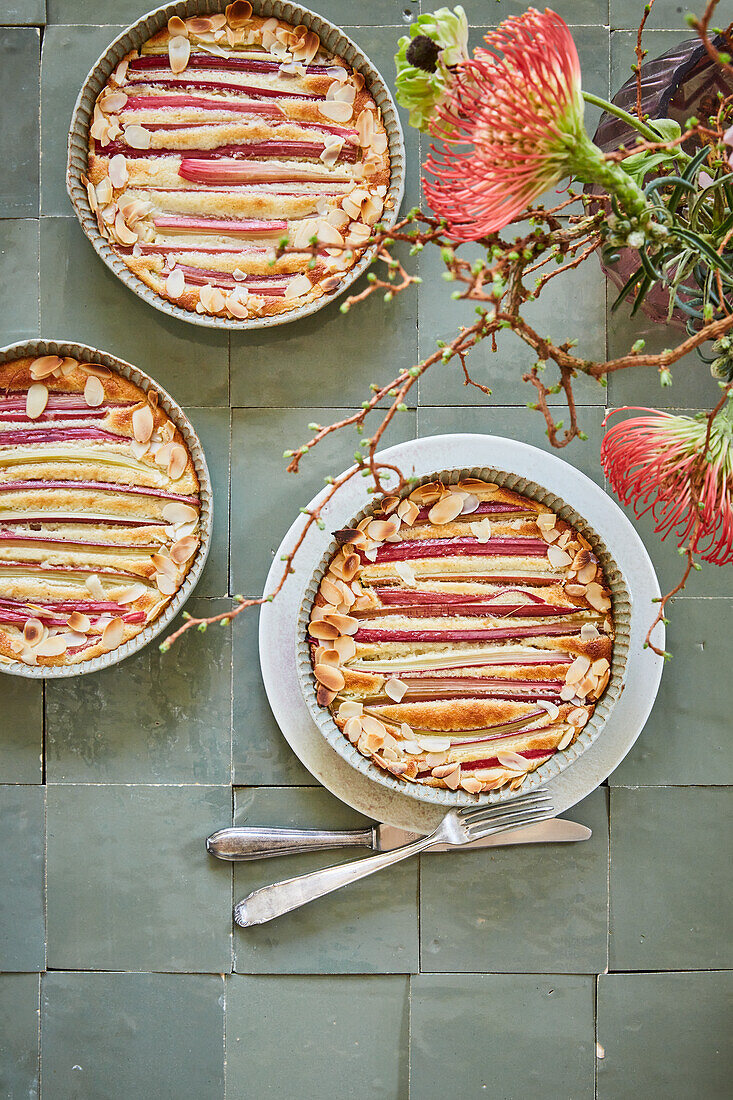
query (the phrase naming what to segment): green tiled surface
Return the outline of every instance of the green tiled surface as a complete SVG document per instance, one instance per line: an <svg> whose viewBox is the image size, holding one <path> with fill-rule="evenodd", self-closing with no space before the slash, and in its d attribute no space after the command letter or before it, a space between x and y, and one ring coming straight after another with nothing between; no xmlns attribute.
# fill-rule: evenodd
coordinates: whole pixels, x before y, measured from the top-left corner
<svg viewBox="0 0 733 1100"><path fill-rule="evenodd" d="M728 659L733 572L707 566L670 608L669 647L674 653L647 728L608 784L566 815L593 827L586 844L422 857L263 928L231 931L231 903L258 885L326 864L332 856L292 857L231 867L206 855L203 838L231 822L353 828L364 820L326 792L295 758L271 716L259 673L256 612L185 639L165 658L154 647L103 673L44 684L4 675L0 683L0 971L0 1099L83 1100L171 1098L429 1100L451 1096L505 1100L723 1097L729 1091L730 919L728 869L731 771ZM36 335L80 340L120 355L152 374L186 409L204 444L216 494L211 557L189 609L193 614L223 609L227 593L259 594L281 536L326 477L348 466L359 439L353 429L304 458L300 475L285 475L282 452L307 440L308 426L356 411L369 389L428 352L465 317L422 253L423 283L387 306L376 297L344 316L334 304L300 324L231 338L170 320L137 299L102 265L74 219L63 184L68 122L80 83L119 28L154 6L151 0L0 0L0 82L4 160L0 172L0 344ZM519 377L534 358L511 336L495 357L479 346L468 362L478 380L495 388L493 403L464 385L455 366L432 368L386 441L458 431L506 435L549 450L541 416L522 407L534 394ZM708 407L717 390L692 355L673 368L674 386L663 390L644 369L616 373L607 391L581 378L577 386L581 425L590 438L559 453L603 487L599 455L605 408L638 403L685 410ZM608 311L606 285L594 260L581 273L557 283L534 313L539 330L576 336L590 353L620 355L640 336L656 350L673 342L674 333ZM602 95L629 76L641 0L557 0L552 6L574 26L586 88ZM318 11L340 23L393 82L391 59L399 36L422 7L414 0L319 0ZM686 36L683 0L655 0L646 41L651 57ZM666 589L680 577L680 559L671 541L661 545L648 518L636 522ZM529 7L529 0L468 0L471 22L489 25ZM408 205L419 200L420 142L407 129Z"/></svg>
<svg viewBox="0 0 733 1100"><path fill-rule="evenodd" d="M158 1100L178 1100L185 1096L201 1100L216 1100L223 1095L224 1051L224 984L222 976L121 973L87 974L58 972L46 974L42 981L41 1007L43 1040L41 1066L43 1096L81 1100L100 1100L104 1097L154 1097Z"/></svg>
<svg viewBox="0 0 733 1100"><path fill-rule="evenodd" d="M14 785L0 785L0 930L0 971L18 972L44 970L45 952L44 895L44 817L45 789L37 784L32 786Z"/></svg>
<svg viewBox="0 0 733 1100"><path fill-rule="evenodd" d="M733 977L728 971L703 973L633 974L600 975L597 994L598 1040L603 1050L603 1058L598 1060L598 1100L611 1100L643 1094L651 1100L688 1100L692 1097L720 1100L730 1096L730 1084L733 1077L733 1059L730 1042L730 1023L733 1006Z"/></svg>
<svg viewBox="0 0 733 1100"><path fill-rule="evenodd" d="M35 973L0 974L0 1018L3 1022L0 1032L0 1095L4 1097L34 1100L38 1097L39 1027L39 997L40 975Z"/></svg>
<svg viewBox="0 0 733 1100"><path fill-rule="evenodd" d="M6 153L0 166L0 218L37 217L39 205L38 183L39 145L38 122L38 98L40 51L40 31L35 28L0 28L0 95L5 106L0 116L0 144ZM12 100L14 109L8 111L7 106Z"/></svg>
<svg viewBox="0 0 733 1100"><path fill-rule="evenodd" d="M249 1088L251 1097L348 1098L352 1100L400 1100L408 1095L408 980L403 977L275 978L270 976L244 977L235 975L229 982L227 1000L227 1095L242 1095L236 1090ZM276 1055L273 1048L273 1034L281 1037Z"/></svg>
<svg viewBox="0 0 733 1100"><path fill-rule="evenodd" d="M447 1096L478 1098L505 1097L520 1100L546 1100L551 1097L594 1097L593 979L586 976L492 974L450 975L420 974L412 980L410 1022L411 1051L410 1070L411 1095L422 1100L442 1100Z"/></svg>
<svg viewBox="0 0 733 1100"><path fill-rule="evenodd" d="M80 785L49 783L47 817L48 843L47 897L48 963L52 969L221 972L230 970L230 870L207 856L202 842L213 824L230 820L230 790L220 786Z"/></svg>
<svg viewBox="0 0 733 1100"><path fill-rule="evenodd" d="M611 970L687 970L733 968L733 919L727 898L730 887L730 866L725 854L730 852L733 839L730 787L630 787L611 789L610 942ZM707 777L708 783L718 783L714 765Z"/></svg>
<svg viewBox="0 0 733 1100"><path fill-rule="evenodd" d="M239 973L376 973L415 972L418 968L418 861L411 860L366 879L324 901L317 901L280 919L276 924L245 930L235 928L234 965ZM322 788L235 789L235 824L281 825L298 828L350 829L367 826L369 820L347 807ZM234 866L234 892L237 899L270 882L306 873L324 865L322 854L314 853L279 858L276 864L267 861L247 862ZM358 849L329 854L330 863L344 862L362 854Z"/></svg>

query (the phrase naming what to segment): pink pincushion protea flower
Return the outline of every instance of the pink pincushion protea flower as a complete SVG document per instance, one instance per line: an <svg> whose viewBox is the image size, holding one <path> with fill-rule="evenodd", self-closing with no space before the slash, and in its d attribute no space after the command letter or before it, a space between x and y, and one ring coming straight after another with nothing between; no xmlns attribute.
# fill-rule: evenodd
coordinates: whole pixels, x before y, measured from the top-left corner
<svg viewBox="0 0 733 1100"><path fill-rule="evenodd" d="M708 420L704 414L695 419L644 408L623 408L612 412L640 411L648 415L627 419L614 425L605 436L601 450L602 465L613 489L624 504L632 503L638 518L650 510L655 520L655 529L664 539L674 530L681 546L687 544L706 561L721 565L733 562L733 424L731 417L733 406L730 401L713 421L707 453L704 452Z"/></svg>
<svg viewBox="0 0 733 1100"><path fill-rule="evenodd" d="M510 18L484 37L488 49L476 49L474 56L456 64L448 91L430 125L431 134L444 144L440 151L434 146L425 168L435 179L424 181L426 197L435 213L447 220L452 236L459 240L474 240L500 229L526 210L543 192L568 175L596 181L617 194L629 213L638 214L645 206L643 195L627 174L605 160L584 129L584 106L579 59L570 31L560 16L548 9L543 13L531 8L520 16Z"/></svg>

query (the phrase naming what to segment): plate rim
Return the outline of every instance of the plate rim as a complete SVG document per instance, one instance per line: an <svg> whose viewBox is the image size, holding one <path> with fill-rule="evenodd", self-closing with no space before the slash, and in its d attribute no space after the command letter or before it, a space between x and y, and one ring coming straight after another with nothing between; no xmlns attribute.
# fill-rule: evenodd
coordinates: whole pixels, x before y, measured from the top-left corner
<svg viewBox="0 0 733 1100"><path fill-rule="evenodd" d="M556 812L563 812L594 791L627 755L643 728L656 699L664 662L650 649L643 648L645 629L642 607L651 610L651 600L661 593L652 561L636 529L614 500L584 473L553 454L517 440L475 433L452 433L409 440L381 452L379 458L400 465L405 474L421 476L436 469L485 464L522 473L522 463L541 462L543 486L568 500L612 548L633 598L627 683L602 733L571 765L547 781ZM294 643L283 653L289 635L292 642L303 593L330 539L328 527L356 513L363 496L361 479L356 478L346 484L325 508L326 532L309 531L281 594L261 608L259 628L259 652L262 677L269 704L282 735L310 774L337 797L364 814L398 827L421 832L435 826L445 809L385 788L355 770L330 747L311 717L298 680ZM300 516L291 525L274 556L264 590L269 591L281 575L280 555L287 552L306 521ZM317 506L329 491L326 487L306 507ZM591 504L578 502L577 494L590 496ZM441 464L441 447L451 458ZM663 645L663 624L658 636ZM594 511L602 508L602 520Z"/></svg>

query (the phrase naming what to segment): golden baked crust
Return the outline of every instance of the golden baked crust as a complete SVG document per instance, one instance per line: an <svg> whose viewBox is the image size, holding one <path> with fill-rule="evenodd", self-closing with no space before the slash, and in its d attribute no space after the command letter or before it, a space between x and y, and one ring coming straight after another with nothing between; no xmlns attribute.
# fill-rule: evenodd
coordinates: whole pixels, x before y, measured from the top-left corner
<svg viewBox="0 0 733 1100"><path fill-rule="evenodd" d="M477 793L507 785L519 788L529 772L572 744L589 720L609 681L614 635L611 593L590 544L570 525L533 499L485 481L469 478L453 486L438 481L417 487L407 498L383 497L378 510L352 529L336 533L341 545L322 580L312 609L309 636L318 702L330 709L338 727L363 755L404 781Z"/></svg>
<svg viewBox="0 0 733 1100"><path fill-rule="evenodd" d="M360 74L323 48L314 31L251 15L251 5L240 0L216 16L171 19L167 27L121 61L98 96L90 129L87 192L100 231L127 266L158 295L190 311L240 319L287 313L338 289L344 273L359 260L372 227L384 212L390 176L387 135L379 111ZM318 252L289 252L275 259L275 249L284 237L296 249L318 242Z"/></svg>
<svg viewBox="0 0 733 1100"><path fill-rule="evenodd" d="M157 393L146 394L130 381L100 365L50 355L19 359L0 365L0 664L76 665L117 648L157 618L183 583L200 545L199 484L191 456L178 429L157 403Z"/></svg>

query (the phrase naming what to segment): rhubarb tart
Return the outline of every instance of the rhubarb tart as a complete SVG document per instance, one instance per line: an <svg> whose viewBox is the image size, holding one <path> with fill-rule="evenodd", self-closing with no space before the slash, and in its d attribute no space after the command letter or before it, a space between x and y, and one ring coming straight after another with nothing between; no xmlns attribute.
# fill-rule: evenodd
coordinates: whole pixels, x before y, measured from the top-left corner
<svg viewBox="0 0 733 1100"><path fill-rule="evenodd" d="M487 481L469 478L454 485L436 481L419 486L406 497L390 496L355 527L335 532L339 547L321 580L312 608L308 631L317 702L331 710L336 725L361 754L405 782L478 794L507 785L517 789L529 773L575 742L609 682L614 636L611 592L589 540L542 503Z"/></svg>
<svg viewBox="0 0 733 1100"><path fill-rule="evenodd" d="M346 272L360 260L373 227L389 204L390 164L388 138L378 107L361 73L324 48L317 34L305 26L253 15L251 3L238 0L220 14L183 19L173 15L166 27L120 61L96 100L89 134L87 196L100 233L132 272L159 296L187 310L232 319L270 317L296 310L338 289Z"/></svg>
<svg viewBox="0 0 733 1100"><path fill-rule="evenodd" d="M118 648L158 618L182 585L200 545L199 483L191 456L178 429L158 404L156 391L146 393L134 383L102 366L55 355L12 360L0 366L0 665L77 665Z"/></svg>

